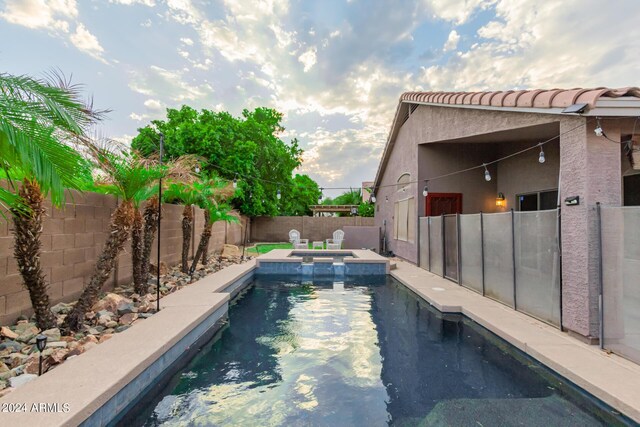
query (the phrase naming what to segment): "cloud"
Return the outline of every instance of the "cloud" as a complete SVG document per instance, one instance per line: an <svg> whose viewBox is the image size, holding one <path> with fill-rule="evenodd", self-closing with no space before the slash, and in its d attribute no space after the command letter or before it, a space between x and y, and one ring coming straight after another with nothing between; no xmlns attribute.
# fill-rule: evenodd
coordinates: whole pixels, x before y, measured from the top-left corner
<svg viewBox="0 0 640 427"><path fill-rule="evenodd" d="M191 46L194 44L193 40L190 38L180 38L180 41L186 45Z"/></svg>
<svg viewBox="0 0 640 427"><path fill-rule="evenodd" d="M455 23L457 25L465 24L469 19L477 9L486 9L496 2L494 0L424 0L425 6L431 10L435 18Z"/></svg>
<svg viewBox="0 0 640 427"><path fill-rule="evenodd" d="M108 63L103 57L104 50L97 38L86 29L83 24L78 24L74 33L70 35L70 40L79 50L104 63Z"/></svg>
<svg viewBox="0 0 640 427"><path fill-rule="evenodd" d="M298 61L304 65L304 72L307 72L316 64L317 60L316 54L317 50L315 47L311 47L306 51L298 57Z"/></svg>
<svg viewBox="0 0 640 427"><path fill-rule="evenodd" d="M194 81L196 79L188 78L188 70L180 69L169 70L158 66L153 65L145 69L131 72L129 86L134 91L149 96L157 97L161 96L174 104L192 102L197 102L200 106L213 92L213 87L208 83L202 83Z"/></svg>
<svg viewBox="0 0 640 427"><path fill-rule="evenodd" d="M448 38L443 47L444 52L445 51L454 50L457 48L458 43L460 39L460 35L455 31L457 30L452 30L449 34Z"/></svg>
<svg viewBox="0 0 640 427"><path fill-rule="evenodd" d="M148 99L144 102L144 106L151 111L162 111L163 107L162 103L158 100L154 99Z"/></svg>
<svg viewBox="0 0 640 427"><path fill-rule="evenodd" d="M155 1L153 0L109 0L110 3L114 3L124 5L131 5L138 4L146 6L151 7L155 6Z"/></svg>
<svg viewBox="0 0 640 427"><path fill-rule="evenodd" d="M77 17L78 13L77 5L75 0L53 0L49 1L41 0L6 0L4 9L0 13L0 17L11 23L34 29L39 29L43 28L52 31L65 33L69 31L69 20Z"/></svg>

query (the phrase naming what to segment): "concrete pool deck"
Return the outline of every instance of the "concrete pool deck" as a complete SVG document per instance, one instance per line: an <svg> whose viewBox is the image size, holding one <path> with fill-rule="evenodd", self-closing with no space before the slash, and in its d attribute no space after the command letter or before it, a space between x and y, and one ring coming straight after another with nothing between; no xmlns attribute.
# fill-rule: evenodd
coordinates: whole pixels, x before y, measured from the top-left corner
<svg viewBox="0 0 640 427"><path fill-rule="evenodd" d="M485 297L434 274L406 262L396 261L396 268L390 274L441 312L460 313L468 317L609 405L637 422L640 422L640 366L616 355L607 353L594 346L583 343L553 327L495 301Z"/></svg>

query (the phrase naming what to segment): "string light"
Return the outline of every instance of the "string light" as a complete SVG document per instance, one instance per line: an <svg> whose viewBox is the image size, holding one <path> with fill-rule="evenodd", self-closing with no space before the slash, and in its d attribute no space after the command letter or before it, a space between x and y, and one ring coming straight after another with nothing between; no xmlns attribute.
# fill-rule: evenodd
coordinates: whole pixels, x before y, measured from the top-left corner
<svg viewBox="0 0 640 427"><path fill-rule="evenodd" d="M388 196L385 196L385 202L388 202L389 201Z"/></svg>
<svg viewBox="0 0 640 427"><path fill-rule="evenodd" d="M429 196L428 195L428 188L426 184L423 189L422 194L425 197Z"/></svg>
<svg viewBox="0 0 640 427"><path fill-rule="evenodd" d="M538 160L540 164L545 163L546 159L545 158L545 154L543 150L542 145L540 145L540 152Z"/></svg>
<svg viewBox="0 0 640 427"><path fill-rule="evenodd" d="M491 181L491 175L488 169L487 168L486 164L483 163L484 169L485 169L484 176L484 177L487 182Z"/></svg>
<svg viewBox="0 0 640 427"><path fill-rule="evenodd" d="M405 185L416 183L423 181L436 180L464 173L481 168L485 168L485 180L490 181L491 175L487 168L488 165L494 164L536 148L541 146L541 154L538 159L542 163L541 158L544 158L542 147L543 145L585 126L590 120L575 127L532 146L497 159L480 165L474 166L468 168L429 178L428 180L418 180L406 182ZM256 176L246 175L245 178L253 179L260 182L274 184L280 186L293 186L296 184L278 182L262 178L257 178ZM352 190L353 187L320 187L321 193L318 200L320 202L323 197L322 190ZM237 180L238 174L233 171L217 165L212 166L229 173L235 173L235 177L233 181L234 189L237 185ZM597 135L602 132L601 136L606 136L600 125L600 118L597 117L598 123L596 130ZM376 188L397 187L396 183L392 184L380 185ZM373 191L369 200L375 204L376 199ZM388 201L388 197L385 197L385 201Z"/></svg>
<svg viewBox="0 0 640 427"><path fill-rule="evenodd" d="M594 133L599 137L603 136L604 133L602 127L601 128L600 118L597 118L597 124L595 130L594 128Z"/></svg>

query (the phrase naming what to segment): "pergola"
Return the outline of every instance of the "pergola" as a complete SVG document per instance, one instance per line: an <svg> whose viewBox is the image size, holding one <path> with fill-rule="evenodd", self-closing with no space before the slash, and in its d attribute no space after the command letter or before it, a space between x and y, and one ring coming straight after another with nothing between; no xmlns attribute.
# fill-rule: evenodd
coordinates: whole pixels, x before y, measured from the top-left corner
<svg viewBox="0 0 640 427"><path fill-rule="evenodd" d="M358 205L311 205L309 207L313 213L313 216L321 216L322 213L345 213L355 215L358 211Z"/></svg>

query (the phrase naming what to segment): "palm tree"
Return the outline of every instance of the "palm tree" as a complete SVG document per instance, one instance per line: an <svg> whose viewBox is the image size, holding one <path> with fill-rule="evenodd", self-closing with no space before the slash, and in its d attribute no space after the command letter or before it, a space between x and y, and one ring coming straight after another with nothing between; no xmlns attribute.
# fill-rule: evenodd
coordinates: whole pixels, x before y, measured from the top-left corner
<svg viewBox="0 0 640 427"><path fill-rule="evenodd" d="M183 236L182 245L181 270L184 273L188 273L189 269L188 263L189 249L190 244L194 218L193 206L202 204L200 194L193 183L189 184L185 184L180 182L175 182L170 184L164 193L165 199L170 202L179 202L184 204L182 223L182 232Z"/></svg>
<svg viewBox="0 0 640 427"><path fill-rule="evenodd" d="M66 331L78 331L82 325L85 314L98 299L99 293L112 271L118 256L122 250L128 238L135 219L135 199L164 175L164 169L148 165L133 155L119 155L101 150L94 150L93 154L99 167L107 174L106 181L101 186L105 193L117 195L121 200L111 217L108 236L89 282L85 287L77 303L64 320L62 328Z"/></svg>
<svg viewBox="0 0 640 427"><path fill-rule="evenodd" d="M86 163L78 153L66 144L86 142L85 133L87 128L99 120L104 112L94 111L82 102L78 86L73 86L61 78L54 84L26 76L16 76L0 73L0 170L9 183L9 190L0 189L0 207L9 208L14 223L13 232L15 238L14 253L19 271L29 292L38 327L48 329L56 326L56 319L50 309L50 301L47 291L48 285L40 264L42 223L45 212L43 205L44 198L49 195L54 206L62 206L65 202L64 188L81 189L86 178L90 176ZM23 181L19 189L16 179Z"/></svg>
<svg viewBox="0 0 640 427"><path fill-rule="evenodd" d="M231 208L221 203L232 197L235 191L232 185L218 177L206 178L194 184L195 189L199 196L198 204L204 211L205 224L200 239L199 244L189 271L192 274L196 267L199 260L201 260L203 264L207 264L208 258L208 248L212 230L213 224L218 221L237 222L238 218L229 214Z"/></svg>

